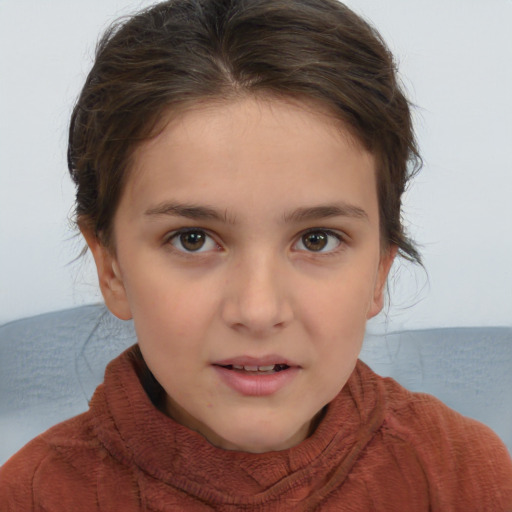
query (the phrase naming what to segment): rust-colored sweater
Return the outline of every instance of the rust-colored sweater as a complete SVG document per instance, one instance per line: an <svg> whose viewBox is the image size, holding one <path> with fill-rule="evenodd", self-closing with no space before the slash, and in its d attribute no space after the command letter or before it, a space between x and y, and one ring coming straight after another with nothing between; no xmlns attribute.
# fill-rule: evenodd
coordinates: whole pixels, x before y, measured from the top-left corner
<svg viewBox="0 0 512 512"><path fill-rule="evenodd" d="M104 384L99 386L86 413L58 425L35 439L9 460L0 471L0 511L5 512L182 511L272 511L423 512L512 512L512 463L505 447L494 433L480 423L463 417L430 396L409 392L391 379L380 378L360 361L339 396L329 405L322 421L312 436L297 446L286 451L255 454L222 450L211 445L200 435L174 422L155 407L140 382L133 348L108 365Z"/></svg>

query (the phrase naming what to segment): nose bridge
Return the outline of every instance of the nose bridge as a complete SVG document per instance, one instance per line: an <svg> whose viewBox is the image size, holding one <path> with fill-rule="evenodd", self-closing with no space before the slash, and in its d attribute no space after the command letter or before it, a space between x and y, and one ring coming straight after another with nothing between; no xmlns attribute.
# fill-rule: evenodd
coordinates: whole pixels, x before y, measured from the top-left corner
<svg viewBox="0 0 512 512"><path fill-rule="evenodd" d="M234 262L234 269L229 280L227 299L224 309L225 320L234 328L247 330L256 334L264 334L283 327L289 323L292 315L291 305L287 290L283 283L287 282L282 274L286 271L284 262L270 252L260 250L245 256L238 261Z"/></svg>

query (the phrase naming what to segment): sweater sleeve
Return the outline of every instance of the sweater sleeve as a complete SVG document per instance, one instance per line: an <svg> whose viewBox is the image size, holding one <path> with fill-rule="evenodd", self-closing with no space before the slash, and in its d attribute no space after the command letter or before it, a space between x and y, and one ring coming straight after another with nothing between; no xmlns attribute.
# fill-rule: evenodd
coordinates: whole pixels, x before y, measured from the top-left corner
<svg viewBox="0 0 512 512"><path fill-rule="evenodd" d="M94 436L90 433L86 414L63 422L37 437L9 459L0 469L0 512L9 512L93 512L103 510L121 510L125 512L140 510L140 496L134 468L120 463L105 451Z"/></svg>
<svg viewBox="0 0 512 512"><path fill-rule="evenodd" d="M93 512L99 510L96 481L96 470L98 466L95 455L84 455L83 447L74 448L56 446L49 442L41 435L29 443L3 465L0 471L0 511L5 512L63 512L72 510L76 512ZM70 458L76 459L71 463Z"/></svg>
<svg viewBox="0 0 512 512"><path fill-rule="evenodd" d="M29 443L23 448L9 459L0 469L0 510L3 512L16 512L21 511L32 512L36 510L34 500L34 491L33 484L35 475L43 461L49 456L49 447L40 436Z"/></svg>
<svg viewBox="0 0 512 512"><path fill-rule="evenodd" d="M99 455L97 444L87 433L87 423L85 414L73 418L55 426L31 441L9 459L0 470L0 511L5 512L37 512L50 511L55 512L72 510L78 512L92 512L97 509L96 477Z"/></svg>
<svg viewBox="0 0 512 512"><path fill-rule="evenodd" d="M453 456L452 462L438 478L432 481L433 491L439 491L439 497L433 500L439 511L449 510L443 498L444 494L448 495L451 503L457 503L457 510L466 512L473 511L512 512L512 462L507 449L493 431L486 426L474 420L466 419L449 432L455 440L449 453ZM439 464L443 464L443 460L439 460Z"/></svg>
<svg viewBox="0 0 512 512"><path fill-rule="evenodd" d="M388 426L408 444L416 453L429 485L430 502L432 512L512 512L512 460L505 445L491 429L477 421L463 416L443 404L433 396L415 393L413 399L409 398L405 407L388 418Z"/></svg>

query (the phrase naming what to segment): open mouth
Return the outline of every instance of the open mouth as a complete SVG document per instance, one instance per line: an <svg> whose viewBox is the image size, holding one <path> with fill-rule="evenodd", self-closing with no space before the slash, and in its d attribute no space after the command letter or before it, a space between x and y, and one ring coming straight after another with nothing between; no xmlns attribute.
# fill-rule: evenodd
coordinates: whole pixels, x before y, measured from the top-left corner
<svg viewBox="0 0 512 512"><path fill-rule="evenodd" d="M237 357L213 363L213 366L222 382L237 393L244 396L259 397L268 396L278 392L284 387L290 385L298 376L301 367L281 357L270 356L261 358L247 357ZM283 362L279 363L272 363L277 360Z"/></svg>
<svg viewBox="0 0 512 512"><path fill-rule="evenodd" d="M251 365L218 365L228 370L232 370L238 372L253 374L255 375L260 374L273 374L291 368L286 364L276 364L272 365L261 366Z"/></svg>

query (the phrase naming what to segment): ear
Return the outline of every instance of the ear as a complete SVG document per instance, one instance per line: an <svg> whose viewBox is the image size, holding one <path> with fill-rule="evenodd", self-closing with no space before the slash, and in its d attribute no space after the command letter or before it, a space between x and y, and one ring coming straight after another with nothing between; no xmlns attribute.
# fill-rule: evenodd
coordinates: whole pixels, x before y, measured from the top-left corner
<svg viewBox="0 0 512 512"><path fill-rule="evenodd" d="M85 228L80 229L94 258L95 262L101 291L106 305L112 314L123 320L130 320L132 316L127 297L125 288L119 266L113 252L104 246L92 230Z"/></svg>
<svg viewBox="0 0 512 512"><path fill-rule="evenodd" d="M377 315L382 310L384 303L384 291L390 269L398 250L398 246L392 244L386 250L382 252L377 273L372 300L367 315L367 320Z"/></svg>

